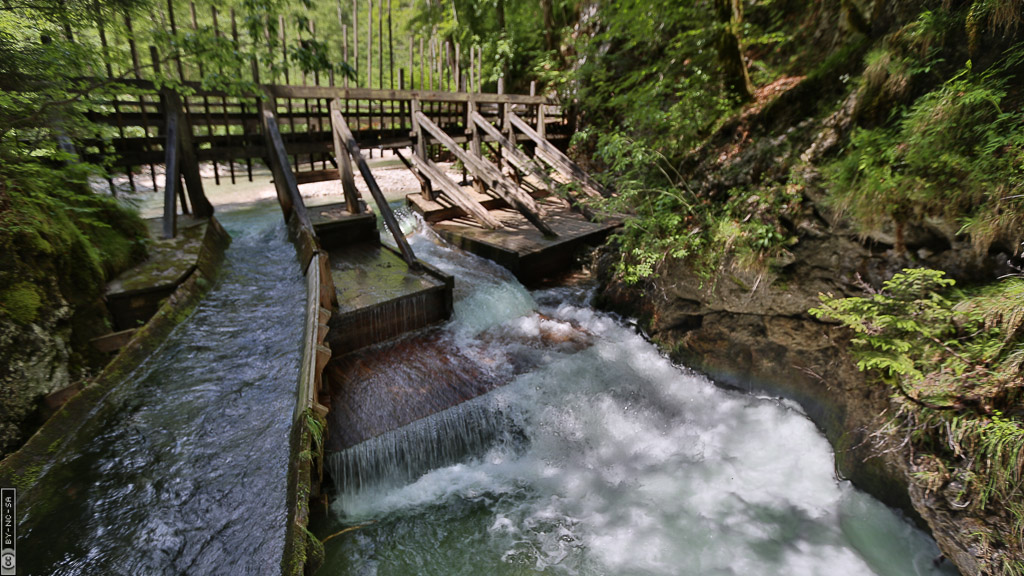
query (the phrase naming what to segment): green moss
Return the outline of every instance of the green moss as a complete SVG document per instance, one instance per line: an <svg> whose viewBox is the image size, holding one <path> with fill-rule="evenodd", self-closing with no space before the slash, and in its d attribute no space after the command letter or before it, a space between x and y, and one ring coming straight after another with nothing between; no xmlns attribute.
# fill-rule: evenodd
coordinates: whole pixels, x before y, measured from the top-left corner
<svg viewBox="0 0 1024 576"><path fill-rule="evenodd" d="M35 485L38 480L43 468L42 464L37 464L28 467L19 473L13 474L13 479L14 487L19 490L24 491Z"/></svg>
<svg viewBox="0 0 1024 576"><path fill-rule="evenodd" d="M0 292L0 309L16 322L20 324L28 324L34 321L37 317L42 301L40 294L36 287L28 282L20 282Z"/></svg>

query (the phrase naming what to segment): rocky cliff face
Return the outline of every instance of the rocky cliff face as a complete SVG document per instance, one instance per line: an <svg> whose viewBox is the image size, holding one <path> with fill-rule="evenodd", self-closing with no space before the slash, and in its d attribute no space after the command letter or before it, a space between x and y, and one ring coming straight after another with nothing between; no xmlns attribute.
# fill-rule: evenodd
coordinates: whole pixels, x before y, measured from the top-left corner
<svg viewBox="0 0 1024 576"><path fill-rule="evenodd" d="M38 411L43 397L67 387L70 383L69 367L72 309L65 303L41 311L36 320L28 324L21 324L8 320L0 320L0 358L5 359L0 364L0 454L6 454L24 441L29 430L34 429L41 421L42 415Z"/></svg>
<svg viewBox="0 0 1024 576"><path fill-rule="evenodd" d="M842 328L813 319L806 311L819 303L818 293L846 296L863 295L866 288L876 287L901 269L914 264L945 268L960 281L993 277L1004 269L1008 254L978 257L967 248L945 240L934 230L914 230L906 254L896 255L884 236L862 240L813 215L799 226L804 231L785 263L774 270L751 271L727 264L711 279L703 279L681 262L670 263L658 279L644 286L627 286L612 279L609 264L616 257L604 254L597 265L603 281L598 304L638 318L643 328L675 360L705 372L722 385L764 391L798 401L835 447L838 473L888 504L906 511L929 526L945 554L967 574L977 574L988 552L968 543L979 521L956 511L939 492L914 484L914 474L920 465L900 442L885 431L892 414L888 388L868 381L848 353L849 334Z"/></svg>

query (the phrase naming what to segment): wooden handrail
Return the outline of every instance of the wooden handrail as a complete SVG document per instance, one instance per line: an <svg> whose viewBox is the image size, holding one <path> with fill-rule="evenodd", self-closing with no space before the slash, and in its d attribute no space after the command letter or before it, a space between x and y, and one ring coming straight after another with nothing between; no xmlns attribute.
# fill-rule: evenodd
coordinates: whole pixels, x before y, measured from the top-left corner
<svg viewBox="0 0 1024 576"><path fill-rule="evenodd" d="M377 206L386 225L390 230L402 256L411 269L417 270L421 267L406 239L403 234L395 216L379 187L366 161L362 156L357 142L354 137L338 107L338 101L334 100L331 104L331 118L333 129L337 132L344 147L350 156L355 162Z"/></svg>
<svg viewBox="0 0 1024 576"><path fill-rule="evenodd" d="M314 230L298 188L297 182L288 160L286 150L275 117L273 99L261 102L263 123L266 131L269 157L278 196L286 221L294 214L297 218L301 227L313 234Z"/></svg>

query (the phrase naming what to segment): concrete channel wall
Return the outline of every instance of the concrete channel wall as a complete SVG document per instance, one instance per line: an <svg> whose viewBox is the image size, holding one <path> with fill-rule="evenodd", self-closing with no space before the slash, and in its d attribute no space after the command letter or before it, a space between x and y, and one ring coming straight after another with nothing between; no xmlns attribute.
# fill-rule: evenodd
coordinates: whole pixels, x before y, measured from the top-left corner
<svg viewBox="0 0 1024 576"><path fill-rule="evenodd" d="M114 358L92 382L60 408L27 442L23 447L0 462L0 486L16 487L24 491L19 494L19 505L26 504L33 498L47 496L33 494L32 488L41 474L50 466L64 441L74 436L81 424L111 389L121 383L125 377L162 344L171 331L186 318L214 284L231 238L215 218L209 217L194 270L160 306L152 318L138 330Z"/></svg>
<svg viewBox="0 0 1024 576"><path fill-rule="evenodd" d="M327 254L320 249L311 227L306 226L293 214L289 221L289 228L306 277L306 301L304 323L302 359L297 387L297 395L291 431L288 482L288 520L282 570L283 576L296 576L314 572L323 560L323 545L307 530L310 501L320 500L320 485L323 468L323 441L325 430L327 408L319 403L323 370L331 356L330 349L324 345L334 288L329 271Z"/></svg>

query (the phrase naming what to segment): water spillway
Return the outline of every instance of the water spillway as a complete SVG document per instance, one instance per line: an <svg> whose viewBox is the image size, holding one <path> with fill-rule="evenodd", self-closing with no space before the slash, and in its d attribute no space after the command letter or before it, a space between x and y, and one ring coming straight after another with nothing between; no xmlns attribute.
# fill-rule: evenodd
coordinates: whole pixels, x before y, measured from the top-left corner
<svg viewBox="0 0 1024 576"><path fill-rule="evenodd" d="M190 317L177 327L158 351L111 390L69 440L56 447L55 462L44 471L22 507L18 561L21 574L97 575L101 574L280 574L285 538L289 441L301 353L305 284L277 206L268 204L217 216L235 239L227 254L221 279Z"/></svg>
<svg viewBox="0 0 1024 576"><path fill-rule="evenodd" d="M476 397L328 456L336 486L329 519L314 529L325 542L326 562L319 574L399 575L514 574L625 575L901 575L956 574L929 537L899 515L835 476L832 448L797 405L781 399L726 390L669 361L624 322L589 308L586 290L565 288L529 292L491 264L446 247L421 231L412 242L419 256L458 279L453 321L432 336L460 360L429 362L430 355L383 354L379 358L397 388L429 385L434 375L447 382L448 366L470 362L486 381L503 383ZM543 337L543 333L586 335L565 346L565 338ZM368 369L374 360L365 358L353 363Z"/></svg>

